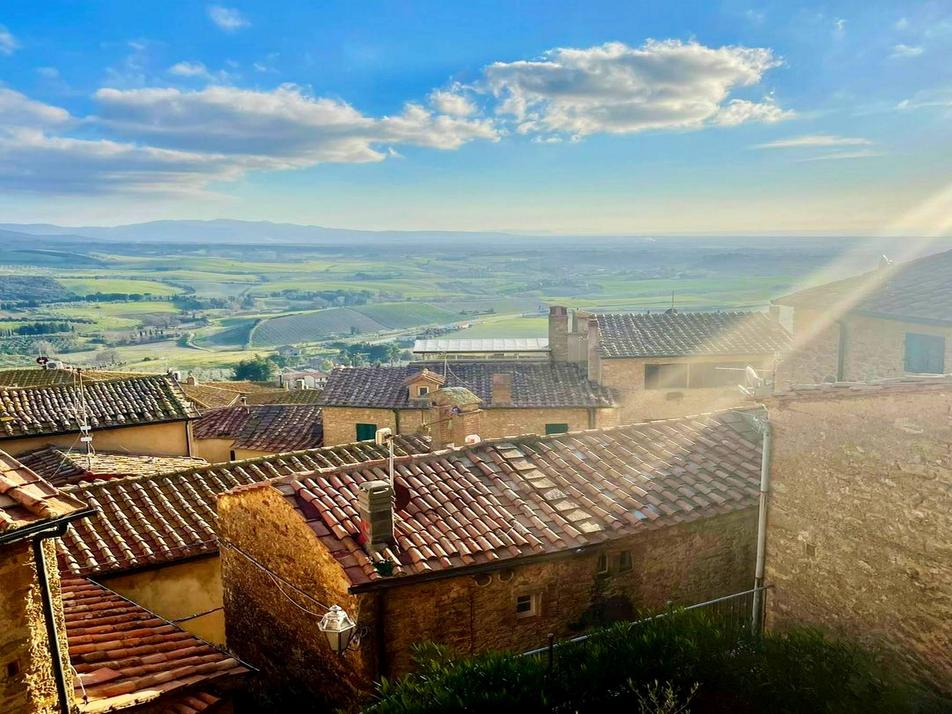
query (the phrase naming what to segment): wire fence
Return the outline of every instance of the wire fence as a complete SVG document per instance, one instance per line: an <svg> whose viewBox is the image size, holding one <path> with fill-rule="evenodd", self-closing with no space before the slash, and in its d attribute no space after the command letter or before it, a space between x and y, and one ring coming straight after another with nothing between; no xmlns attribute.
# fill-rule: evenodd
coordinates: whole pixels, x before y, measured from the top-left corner
<svg viewBox="0 0 952 714"><path fill-rule="evenodd" d="M763 627L768 591L772 586L768 585L679 608L673 608L655 615L631 622L631 627L636 627L654 620L671 616L681 612L702 610L720 625L740 635L752 631L761 634ZM524 652L519 656L547 658L550 669L558 648L566 644L584 642L600 636L599 631L569 639L557 641L551 633L545 646Z"/></svg>

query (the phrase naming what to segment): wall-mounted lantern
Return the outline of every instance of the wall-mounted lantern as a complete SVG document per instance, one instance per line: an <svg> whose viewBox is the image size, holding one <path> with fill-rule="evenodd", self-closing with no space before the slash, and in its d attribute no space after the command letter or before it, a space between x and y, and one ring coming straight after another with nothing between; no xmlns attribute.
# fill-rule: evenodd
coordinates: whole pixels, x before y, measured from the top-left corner
<svg viewBox="0 0 952 714"><path fill-rule="evenodd" d="M318 626L327 639L332 650L340 655L347 649L356 630L356 624L340 606L332 605L323 617Z"/></svg>

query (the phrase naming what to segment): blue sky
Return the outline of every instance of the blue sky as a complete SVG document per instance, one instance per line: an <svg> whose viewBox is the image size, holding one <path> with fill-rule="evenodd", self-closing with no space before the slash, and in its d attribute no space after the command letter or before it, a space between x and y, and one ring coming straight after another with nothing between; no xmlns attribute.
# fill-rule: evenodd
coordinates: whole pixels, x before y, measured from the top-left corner
<svg viewBox="0 0 952 714"><path fill-rule="evenodd" d="M7 2L0 6L0 220L107 224L164 218L245 218L364 228L495 230L606 234L944 234L952 231L952 5L947 2L748 3L744 2L226 2Z"/></svg>

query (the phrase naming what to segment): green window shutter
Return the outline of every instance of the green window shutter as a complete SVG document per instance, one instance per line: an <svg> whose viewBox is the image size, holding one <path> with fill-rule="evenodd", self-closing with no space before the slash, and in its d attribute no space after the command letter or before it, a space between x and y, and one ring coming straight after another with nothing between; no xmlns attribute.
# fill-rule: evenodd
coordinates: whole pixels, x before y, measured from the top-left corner
<svg viewBox="0 0 952 714"><path fill-rule="evenodd" d="M941 336L912 333L907 333L905 341L905 354L904 367L906 372L925 374L943 374L945 370L945 357L946 345L945 338Z"/></svg>
<svg viewBox="0 0 952 714"><path fill-rule="evenodd" d="M356 441L362 441L373 440L375 437L378 425L369 423L356 423Z"/></svg>
<svg viewBox="0 0 952 714"><path fill-rule="evenodd" d="M549 423L545 425L545 431L546 435L567 433L569 430L569 425L566 423Z"/></svg>

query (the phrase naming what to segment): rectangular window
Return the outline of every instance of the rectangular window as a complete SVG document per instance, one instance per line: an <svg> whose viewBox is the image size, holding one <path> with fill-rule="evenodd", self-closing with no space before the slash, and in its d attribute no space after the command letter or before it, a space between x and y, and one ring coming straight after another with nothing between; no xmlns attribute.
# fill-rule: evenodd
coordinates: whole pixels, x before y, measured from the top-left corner
<svg viewBox="0 0 952 714"><path fill-rule="evenodd" d="M604 574L608 573L608 558L606 553L602 553L598 555L596 574Z"/></svg>
<svg viewBox="0 0 952 714"><path fill-rule="evenodd" d="M516 597L515 611L517 617L531 617L539 614L539 594L523 594Z"/></svg>
<svg viewBox="0 0 952 714"><path fill-rule="evenodd" d="M418 390L418 396L423 397L421 396L426 396L429 392L429 388L425 386L421 386Z"/></svg>
<svg viewBox="0 0 952 714"><path fill-rule="evenodd" d="M632 556L630 551L622 551L617 555L618 572L624 572L632 570Z"/></svg>
<svg viewBox="0 0 952 714"><path fill-rule="evenodd" d="M378 425L369 423L356 423L356 441L362 441L373 440L375 437Z"/></svg>
<svg viewBox="0 0 952 714"><path fill-rule="evenodd" d="M688 364L670 363L667 364L653 364L645 365L645 388L657 390L688 388Z"/></svg>
<svg viewBox="0 0 952 714"><path fill-rule="evenodd" d="M723 363L695 363L690 365L690 388L729 388L745 383L745 370L748 363L732 362ZM751 365L757 368L761 365Z"/></svg>
<svg viewBox="0 0 952 714"><path fill-rule="evenodd" d="M545 434L558 434L567 433L569 430L569 425L566 423L547 423L545 426Z"/></svg>
<svg viewBox="0 0 952 714"><path fill-rule="evenodd" d="M945 358L946 342L943 336L912 333L907 333L905 340L905 371L910 373L931 374L945 374Z"/></svg>

